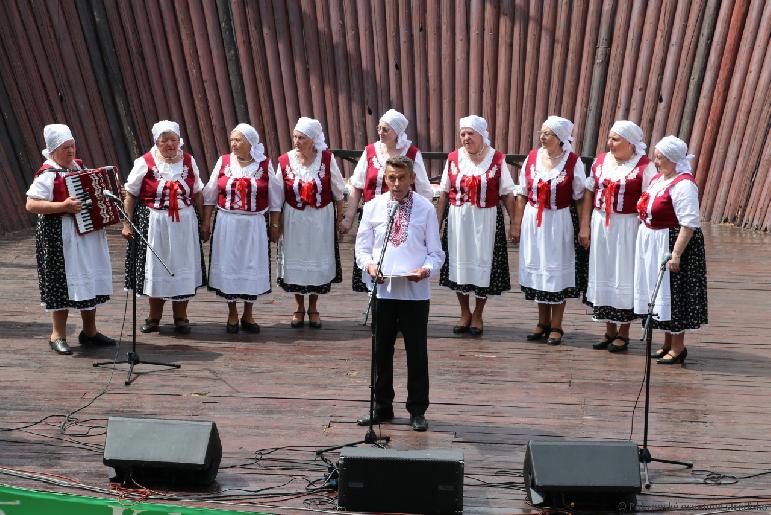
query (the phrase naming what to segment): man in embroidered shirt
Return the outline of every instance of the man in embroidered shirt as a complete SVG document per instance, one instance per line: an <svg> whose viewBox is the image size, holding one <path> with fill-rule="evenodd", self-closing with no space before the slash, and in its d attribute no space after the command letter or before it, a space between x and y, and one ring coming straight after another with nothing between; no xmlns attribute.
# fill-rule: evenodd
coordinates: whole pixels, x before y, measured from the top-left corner
<svg viewBox="0 0 771 515"><path fill-rule="evenodd" d="M437 220L433 204L410 189L415 179L412 160L398 155L387 160L385 176L390 192L377 197L365 205L356 240L356 258L365 282L377 280L379 284L373 322L376 328L375 339L375 404L373 424L393 419L393 355L397 332L402 331L407 355L408 378L406 407L410 415L410 426L417 431L425 431L428 426L424 415L429 403L429 387L427 341L427 327L430 297L430 276L441 269L445 256L441 246ZM377 264L383 251L390 212L396 202L399 206L394 216L393 226L384 255L381 275L377 277ZM368 425L371 417L367 414L356 421L360 425Z"/></svg>

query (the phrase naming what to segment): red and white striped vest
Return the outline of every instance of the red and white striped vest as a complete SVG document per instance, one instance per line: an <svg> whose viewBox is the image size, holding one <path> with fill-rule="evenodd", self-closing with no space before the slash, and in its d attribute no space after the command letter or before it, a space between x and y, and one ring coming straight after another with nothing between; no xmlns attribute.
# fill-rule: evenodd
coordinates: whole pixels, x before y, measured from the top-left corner
<svg viewBox="0 0 771 515"><path fill-rule="evenodd" d="M284 184L285 201L293 208L303 210L307 206L319 209L328 205L333 199L331 184L331 172L330 168L332 157L332 153L326 150L321 153L321 163L314 179L306 182L300 179L292 168L288 153L282 154L278 160Z"/></svg>
<svg viewBox="0 0 771 515"><path fill-rule="evenodd" d="M236 178L232 177L230 172L231 154L226 154L221 157L221 165L218 172L217 184L218 190L218 207L227 210L237 210L253 212L259 212L268 208L269 171L268 166L269 161L267 157L258 165L257 177L246 177Z"/></svg>
<svg viewBox="0 0 771 515"><path fill-rule="evenodd" d="M451 205L459 206L468 202L479 208L496 208L500 199L499 192L501 180L501 174L504 169L505 154L495 151L489 167L482 175L461 175L458 162L458 151L456 150L448 154L448 177L450 184L449 199Z"/></svg>
<svg viewBox="0 0 771 515"><path fill-rule="evenodd" d="M389 189L384 178L385 164L379 161L374 143L366 146L365 151L367 161L367 165L364 189L363 193L365 203L371 200L377 195L388 192ZM413 145L407 150L406 156L414 162L416 156L420 149ZM412 189L415 192L415 185L413 182Z"/></svg>

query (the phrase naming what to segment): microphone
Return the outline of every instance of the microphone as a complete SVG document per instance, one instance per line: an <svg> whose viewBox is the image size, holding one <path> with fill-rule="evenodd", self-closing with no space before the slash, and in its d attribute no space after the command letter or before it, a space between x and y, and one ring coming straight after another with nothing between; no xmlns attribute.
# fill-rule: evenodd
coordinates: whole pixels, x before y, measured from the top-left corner
<svg viewBox="0 0 771 515"><path fill-rule="evenodd" d="M393 219L396 213L399 209L399 204L398 202L394 202L390 208L389 211L389 219Z"/></svg>
<svg viewBox="0 0 771 515"><path fill-rule="evenodd" d="M662 268L664 266L671 260L672 256L671 252L670 251L663 256L661 264Z"/></svg>
<svg viewBox="0 0 771 515"><path fill-rule="evenodd" d="M121 201L121 199L109 190L107 189L103 189L102 192L103 195L115 201Z"/></svg>

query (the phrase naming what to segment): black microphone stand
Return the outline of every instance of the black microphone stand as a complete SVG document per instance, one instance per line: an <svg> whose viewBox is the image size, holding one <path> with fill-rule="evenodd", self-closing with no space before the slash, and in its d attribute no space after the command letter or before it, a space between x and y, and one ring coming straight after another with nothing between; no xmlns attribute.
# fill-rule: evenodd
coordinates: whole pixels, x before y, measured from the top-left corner
<svg viewBox="0 0 771 515"><path fill-rule="evenodd" d="M128 372L127 379L123 382L126 386L131 385L134 380L132 376L135 366L144 364L169 367L178 369L182 366L179 364L150 361L146 361L141 359L136 349L137 323L137 294L136 290L137 284L137 255L138 245L136 239L137 235L144 242L172 278L174 275L166 264L156 252L143 235L129 218L121 202L114 199L108 195L104 195L110 199L119 211L125 220L131 227L134 235L130 243L133 263L132 270L133 285L132 308L133 327L132 336L132 349L128 352L126 360L110 361L106 361L93 363L93 367L97 367L109 365L126 364L130 365Z"/></svg>
<svg viewBox="0 0 771 515"><path fill-rule="evenodd" d="M681 465L687 468L693 468L693 464L689 462L653 458L648 448L649 413L650 395L650 379L652 355L652 322L655 315L654 310L656 298L665 273L669 259L667 258L662 263L659 269L656 285L648 303L648 310L643 335L640 339L645 339L646 343L645 394L644 423L644 435L642 448L639 449L639 460L643 465L645 480L644 485L646 489L650 489L651 483L649 479L648 464L654 461L662 463Z"/></svg>
<svg viewBox="0 0 771 515"><path fill-rule="evenodd" d="M384 242L377 266L376 276L373 282L373 287L363 325L366 325L366 320L371 310L372 314L371 335L371 358L370 383L369 426L364 439L356 442L326 448L316 451L317 456L329 451L336 450L348 446L352 446L364 443L383 446L377 442L382 439L386 444L390 442L390 436L387 436L378 438L373 427L375 394L374 389L376 370L376 334L378 322L377 311L377 293L379 281L383 279L382 272L382 265L388 242L394 223L397 207L389 217Z"/></svg>

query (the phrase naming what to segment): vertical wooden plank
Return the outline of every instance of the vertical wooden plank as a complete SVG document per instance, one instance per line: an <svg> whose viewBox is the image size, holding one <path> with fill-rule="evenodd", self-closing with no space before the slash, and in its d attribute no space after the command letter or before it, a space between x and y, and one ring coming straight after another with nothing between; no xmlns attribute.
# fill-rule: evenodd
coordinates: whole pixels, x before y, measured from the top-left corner
<svg viewBox="0 0 771 515"><path fill-rule="evenodd" d="M288 25L286 9L287 4L280 0L273 0L269 2L261 2L261 12L263 23L267 25L268 32L264 32L266 45L274 46L279 62L280 75L270 74L271 85L273 89L280 88L283 92L285 105L274 105L274 111L278 111L282 106L286 113L288 126L291 128L299 117L308 115L301 113L298 96L299 83L294 72L293 57ZM275 57L274 52L267 48L268 57L269 61ZM332 10L337 12L337 8Z"/></svg>
<svg viewBox="0 0 771 515"><path fill-rule="evenodd" d="M680 61L684 39L688 29L688 2L676 2L674 20L671 32L671 36L666 54L666 62L661 83L660 92L658 96L658 106L655 112L654 122L649 141L654 144L660 140L664 135L666 124L672 105L674 90L679 72L685 68L686 63ZM687 75L686 71L683 75Z"/></svg>
<svg viewBox="0 0 771 515"><path fill-rule="evenodd" d="M316 2L317 23L319 28L319 46L321 57L321 64L324 88L324 94L327 117L327 122L324 127L327 135L327 140L339 145L342 141L337 102L336 85L336 76L339 72L335 67L335 60L334 45L330 22L328 2Z"/></svg>
<svg viewBox="0 0 771 515"><path fill-rule="evenodd" d="M389 45L389 33L386 27L386 17L385 4L387 3L380 0L370 0L370 9L373 28L375 63L375 69L378 99L378 107L375 115L378 119L387 110L392 107L390 86Z"/></svg>
<svg viewBox="0 0 771 515"><path fill-rule="evenodd" d="M351 148L363 148L367 143L366 133L364 125L366 114L362 81L362 57L359 45L359 33L358 24L359 16L356 9L355 0L344 0L344 28L347 35L346 40L348 63L348 74L350 86L350 95L347 101L351 109L352 133Z"/></svg>
<svg viewBox="0 0 771 515"><path fill-rule="evenodd" d="M312 113L314 119L318 116L314 111L309 83L308 70L308 56L303 34L302 14L300 2L296 1L280 2L285 4L286 10L274 8L275 12L282 13L281 22L277 22L277 26L280 32L284 32L284 38L287 45L291 42L291 54L295 73L299 113ZM358 33L350 35L357 45L358 43ZM289 40L285 35L289 33Z"/></svg>
<svg viewBox="0 0 771 515"><path fill-rule="evenodd" d="M648 79L643 110L639 124L646 138L650 138L655 114L659 106L663 71L666 60L668 46L672 30L672 20L677 0L664 0L659 18L659 25L656 36L652 61Z"/></svg>
<svg viewBox="0 0 771 515"><path fill-rule="evenodd" d="M498 30L497 81L494 92L495 111L496 115L495 130L495 139L497 147L502 151L507 152L511 149L508 144L509 140L509 120L510 102L513 96L514 84L510 83L512 66L514 15L515 17L514 0L501 0L500 15Z"/></svg>
<svg viewBox="0 0 771 515"><path fill-rule="evenodd" d="M338 108L340 135L340 139L335 146L341 148L350 149L354 147L353 126L351 118L351 107L349 103L350 93L350 86L348 72L348 60L345 49L346 34L342 16L343 12L341 0L335 0L330 3L329 17L334 51L334 57L336 76L336 103Z"/></svg>
<svg viewBox="0 0 771 515"><path fill-rule="evenodd" d="M469 100L468 111L471 113L483 116L482 104L484 48L484 25L485 19L484 14L485 6L483 0L471 0L468 23L470 24L468 43L469 47L469 56L467 64L467 73L469 78L468 85L468 96Z"/></svg>
<svg viewBox="0 0 771 515"><path fill-rule="evenodd" d="M415 0L412 5L412 24L414 64L413 83L413 89L415 96L415 120L410 120L410 127L408 131L415 139L419 148L424 149L430 149L430 136L433 131L429 123L429 90L432 86L438 90L439 84L432 84L431 78L437 79L438 71L433 74L429 73L427 11L426 0ZM428 162L427 167L430 176L432 162Z"/></svg>
<svg viewBox="0 0 771 515"><path fill-rule="evenodd" d="M566 70L566 61L569 41L571 36L570 31L571 3L569 0L559 0L557 11L557 18L556 29L554 33L554 45L551 72L551 78L548 98L547 115L558 115L562 116L562 99L565 82L569 80L565 74Z"/></svg>
<svg viewBox="0 0 771 515"><path fill-rule="evenodd" d="M699 95L703 82L711 45L721 4L719 0L707 0L704 10L690 76L688 80L687 91L680 122L679 129L671 131L680 135L684 140L692 141L691 133L699 100Z"/></svg>
<svg viewBox="0 0 771 515"><path fill-rule="evenodd" d="M442 82L441 91L443 104L442 111L442 148L448 150L454 148L456 139L455 134L456 121L455 114L455 106L453 101L456 91L454 82L456 62L453 32L450 28L455 26L453 3L445 1L440 4L441 11L442 43L441 57L442 63Z"/></svg>
<svg viewBox="0 0 771 515"><path fill-rule="evenodd" d="M628 115L628 119L639 124L643 115L643 108L645 100L646 86L651 78L650 74L651 62L653 55L659 22L662 0L649 0L647 3L647 9L645 13L645 20L639 52L637 58L635 73L633 81L634 85L631 92Z"/></svg>
<svg viewBox="0 0 771 515"><path fill-rule="evenodd" d="M597 147L597 137L602 106L601 104L604 94L609 55L609 48L612 38L612 33L615 10L615 3L611 0L606 0L603 4L600 26L592 76L586 120L583 135L582 152L587 155L593 155Z"/></svg>
<svg viewBox="0 0 771 515"><path fill-rule="evenodd" d="M677 134L685 105L689 80L691 76L698 43L699 31L703 17L705 0L694 0L690 5L690 9L680 57L680 62L676 75L677 76L672 95L672 99L665 130L665 134Z"/></svg>
<svg viewBox="0 0 771 515"><path fill-rule="evenodd" d="M750 198L744 221L744 227L750 227L754 229L769 229L768 225L762 227L767 212L771 212L768 205L771 204L771 131L768 130L762 150L762 154L759 166L754 172L752 194Z"/></svg>
<svg viewBox="0 0 771 515"><path fill-rule="evenodd" d="M404 111L402 92L402 80L399 29L399 6L397 2L384 2L385 6L385 10L387 50L387 61L389 64L387 75L389 82L389 100L388 105L402 112Z"/></svg>
<svg viewBox="0 0 771 515"><path fill-rule="evenodd" d="M302 24L307 61L312 108L312 112L322 123L325 127L328 125L326 107L324 100L324 90L321 54L320 55L318 26L316 20L315 2L312 0L302 0L301 7Z"/></svg>
<svg viewBox="0 0 771 515"><path fill-rule="evenodd" d="M13 81L9 81L7 88L3 77L9 77L5 73L4 60L6 55L4 48L0 44L0 125L3 129L0 133L0 144L5 148L6 158L10 160L11 168L2 168L6 173L12 169L18 192L20 196L27 190L32 181L32 174L42 161L42 156L38 157L26 152L24 137L29 137L32 145L38 147L31 130L27 135L11 105L12 98L8 91L16 89ZM42 130L40 130L41 135L40 140L42 141ZM42 143L39 148L43 147Z"/></svg>
<svg viewBox="0 0 771 515"><path fill-rule="evenodd" d="M243 91L247 112L243 115L239 115L239 119L251 124L257 129L262 141L266 143L262 121L260 101L255 74L255 70L251 56L250 38L244 0L231 0L230 9L233 14L232 18L233 26L233 38L237 51L238 62L242 77Z"/></svg>
<svg viewBox="0 0 771 515"><path fill-rule="evenodd" d="M615 120L628 119L634 87L636 68L641 50L641 41L645 20L647 0L632 0L632 11L630 15L629 25L626 30L627 36L620 81L615 116ZM606 134L601 133L598 138L604 138Z"/></svg>
<svg viewBox="0 0 771 515"><path fill-rule="evenodd" d="M407 0L399 0L399 42L402 89L402 99L403 111L406 117L414 124L416 119L416 108L415 87L416 83L414 73L413 47L415 44L413 37L411 21L411 3ZM412 129L418 129L414 125Z"/></svg>
<svg viewBox="0 0 771 515"><path fill-rule="evenodd" d="M533 147L535 140L535 133L533 123L535 111L535 101L537 94L537 85L539 62L539 48L541 33L543 3L539 0L531 0L530 4L527 31L527 45L525 53L525 61L523 99L520 140L520 149L527 149Z"/></svg>
<svg viewBox="0 0 771 515"><path fill-rule="evenodd" d="M537 68L537 82L535 104L532 121L533 145L535 145L535 133L546 119L549 100L547 92L550 90L552 57L554 44L558 4L557 0L544 0L543 5L543 12L539 47L537 58L540 62Z"/></svg>
<svg viewBox="0 0 771 515"><path fill-rule="evenodd" d="M629 28L632 24L631 18L633 2L619 2L615 20L612 42L610 48L610 55L603 102L601 109L599 128L596 135L595 154L598 148L603 149L610 127L615 119L625 61L632 60L627 52L626 44L630 34Z"/></svg>
<svg viewBox="0 0 771 515"><path fill-rule="evenodd" d="M713 95L703 139L701 141L701 152L697 157L695 176L702 198L701 206L702 214L708 217L711 211L712 199L705 185L708 179L708 170L711 178L710 190L714 187L722 170L711 167L712 157L715 150L715 145L720 127L724 122L724 113L731 117L732 113L723 111L731 84L742 32L749 7L749 0L737 0L734 6L725 46L716 83L715 91Z"/></svg>
<svg viewBox="0 0 771 515"><path fill-rule="evenodd" d="M574 116L573 116L575 141L574 145L575 151L581 155L588 155L583 150L583 139L589 95L591 85L596 42L599 34L599 27L602 9L602 0L589 0L586 21L586 28L581 57L581 62L579 82L576 94Z"/></svg>
<svg viewBox="0 0 771 515"><path fill-rule="evenodd" d="M205 23L205 33L209 38L199 38L202 42L208 40L209 48L198 49L204 54L208 55L213 62L214 75L220 103L220 116L225 128L225 146L222 150L223 153L229 150L229 132L238 123L235 108L233 90L231 86L230 73L228 67L228 59L225 48L224 38L225 34L220 23L220 16L218 12L217 3L210 0L202 0ZM219 2L224 4L223 0Z"/></svg>
<svg viewBox="0 0 771 515"><path fill-rule="evenodd" d="M452 97L455 101L455 120L454 118L455 135L454 140L457 141L458 127L458 120L462 117L469 115L469 101L468 97L469 85L468 69L469 55L469 29L468 25L466 4L464 0L457 0L455 8L455 62L455 90Z"/></svg>
<svg viewBox="0 0 771 515"><path fill-rule="evenodd" d="M122 39L126 41L134 76L133 85L128 88L133 91L130 98L137 125L140 147L146 151L151 145L150 127L159 119L176 119L183 123L181 107L176 112L172 107L175 101L179 104L179 96L172 82L167 83L171 78L170 70L164 67L171 67L171 63L161 61L168 61L168 54L161 20L152 16L151 7L142 0L135 2L106 2L106 9L118 10L112 16L120 16ZM148 23L136 23L136 20L148 20ZM168 103L161 104L160 99L169 99ZM158 9L157 3L152 2L152 8Z"/></svg>
<svg viewBox="0 0 771 515"><path fill-rule="evenodd" d="M441 8L439 0L428 0L425 18L427 37L428 85L427 91L428 95L428 126L420 129L424 131L428 128L429 138L429 144L426 150L435 151L450 147L443 147L443 114L442 103L444 99L442 95L443 86L442 82L443 70L450 67L450 62L443 62L442 45L443 32L441 28ZM441 170L438 165L432 167L432 172L438 174Z"/></svg>
<svg viewBox="0 0 771 515"><path fill-rule="evenodd" d="M706 210L702 211L706 216L712 208L711 221L720 223L726 218L725 208L730 188L735 186L734 179L737 173L735 166L740 146L734 139L744 133L753 97L758 93L758 81L771 34L771 4L757 0L752 1L742 35L734 71L737 77L743 77L744 81L732 81L727 100L722 122L716 142L716 150L713 154L712 163L713 170L718 169L722 170L720 180L712 181L708 178L705 196ZM759 127L751 127L754 132Z"/></svg>
<svg viewBox="0 0 771 515"><path fill-rule="evenodd" d="M522 153L527 152L529 145L522 145L523 123L523 104L525 77L525 55L527 47L527 32L529 16L529 0L515 0L514 12L512 62L510 81L512 92L512 96L509 108L508 148L510 152Z"/></svg>
<svg viewBox="0 0 771 515"><path fill-rule="evenodd" d="M570 36L568 44L566 64L563 69L557 76L562 75L563 93L559 111L563 117L573 120L574 116L577 91L581 72L581 61L588 6L587 0L575 0L570 3L572 10L569 16L570 22L569 30Z"/></svg>
<svg viewBox="0 0 771 515"><path fill-rule="evenodd" d="M229 0L216 0L216 8L222 37L228 76L231 90L236 124L242 121L248 122L250 118L249 113L241 64L239 58L239 49L235 39L234 19Z"/></svg>
<svg viewBox="0 0 771 515"><path fill-rule="evenodd" d="M291 140L292 130L297 120L298 116L296 97L293 104L285 96L293 94L287 90L293 90L294 81L290 82L288 87L283 87L284 81L277 42L278 38L275 27L272 5L270 0L259 0L258 4L261 25L258 26L263 39L258 43L265 49L265 61L267 73L262 80L261 84L268 87L271 95L271 105L265 106L269 113L276 121L276 127L278 132L279 154L291 149ZM259 75L260 68L256 67Z"/></svg>
<svg viewBox="0 0 771 515"><path fill-rule="evenodd" d="M374 23L362 23L359 28L359 44L361 55L364 103L364 122L363 127L366 142L373 141L377 136L376 127L381 115L381 110L377 77L377 64L379 60L375 58ZM371 6L367 0L357 0L357 12L362 19L372 20Z"/></svg>
<svg viewBox="0 0 771 515"><path fill-rule="evenodd" d="M481 94L482 105L481 110L482 116L487 120L492 144L502 148L505 139L496 133L497 119L498 113L496 107L496 90L498 71L498 50L499 1L486 2L484 8L483 49L482 66L483 64Z"/></svg>

